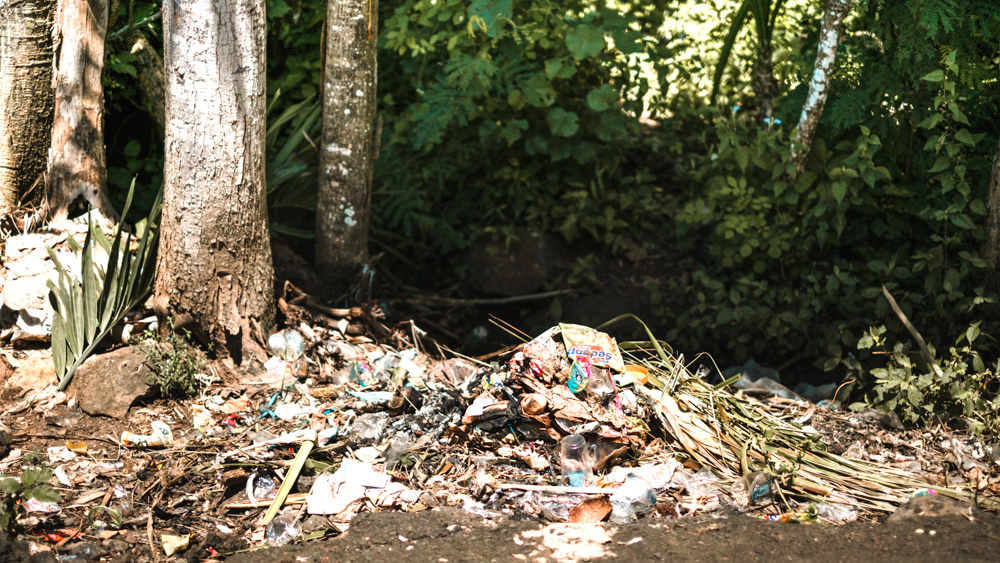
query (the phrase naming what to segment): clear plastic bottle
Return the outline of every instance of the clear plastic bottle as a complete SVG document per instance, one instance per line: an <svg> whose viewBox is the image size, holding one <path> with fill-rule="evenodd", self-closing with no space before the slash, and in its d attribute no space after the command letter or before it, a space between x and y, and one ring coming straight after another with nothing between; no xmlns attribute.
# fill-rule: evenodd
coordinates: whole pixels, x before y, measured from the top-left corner
<svg viewBox="0 0 1000 563"><path fill-rule="evenodd" d="M656 494L648 482L633 473L629 473L625 481L611 497L610 501L612 506L611 521L618 523L627 523L635 520L637 516L650 511L656 507Z"/></svg>
<svg viewBox="0 0 1000 563"><path fill-rule="evenodd" d="M288 516L282 515L274 518L265 530L265 536L268 543L275 546L284 545L300 535L301 529L294 516Z"/></svg>

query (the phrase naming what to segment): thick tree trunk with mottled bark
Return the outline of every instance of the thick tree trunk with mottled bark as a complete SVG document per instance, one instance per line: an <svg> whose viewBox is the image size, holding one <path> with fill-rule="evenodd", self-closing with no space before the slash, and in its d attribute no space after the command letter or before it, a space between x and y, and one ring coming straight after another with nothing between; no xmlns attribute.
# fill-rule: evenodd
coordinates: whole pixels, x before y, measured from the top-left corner
<svg viewBox="0 0 1000 563"><path fill-rule="evenodd" d="M794 181L804 170L806 159L809 153L829 92L830 81L836 59L836 53L840 42L844 18L850 13L858 0L828 0L824 13L815 65L806 101L802 109L794 142L791 157L795 165Z"/></svg>
<svg viewBox="0 0 1000 563"><path fill-rule="evenodd" d="M986 220L986 237L982 247L982 254L987 266L987 287L995 291L1000 291L1000 144L999 142L994 160L991 177L988 186L988 197L987 206L988 212Z"/></svg>
<svg viewBox="0 0 1000 563"><path fill-rule="evenodd" d="M107 196L105 152L103 130L103 91L101 82L108 17L108 0L59 0L55 17L53 83L55 94L55 109L48 165L45 214L52 220L65 219L75 200L82 198L99 213L109 218L118 217Z"/></svg>
<svg viewBox="0 0 1000 563"><path fill-rule="evenodd" d="M341 293L350 289L350 284L368 260L368 232L373 164L376 157L375 121L377 13L378 0L328 0L323 95L323 140L321 149L316 232L316 267L329 282L330 293Z"/></svg>
<svg viewBox="0 0 1000 563"><path fill-rule="evenodd" d="M245 353L260 349L252 345L251 331L269 331L274 319L273 272L267 217L264 152L265 130L265 0L164 0L163 21L165 43L166 109L164 192L161 237L152 307L160 316L174 315L175 325L188 327L203 340L210 340L240 363Z"/></svg>
<svg viewBox="0 0 1000 563"><path fill-rule="evenodd" d="M52 28L56 0L0 0L0 216L7 216L23 197L30 201L40 199L43 189L37 188L28 193L45 172L47 155L51 133L53 109L52 74Z"/></svg>

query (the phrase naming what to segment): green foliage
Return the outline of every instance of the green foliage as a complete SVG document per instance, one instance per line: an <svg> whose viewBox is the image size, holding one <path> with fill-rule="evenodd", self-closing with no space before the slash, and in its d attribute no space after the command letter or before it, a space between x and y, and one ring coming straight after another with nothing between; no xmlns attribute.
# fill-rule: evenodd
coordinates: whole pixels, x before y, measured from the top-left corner
<svg viewBox="0 0 1000 563"><path fill-rule="evenodd" d="M0 476L0 531L10 532L15 530L17 518L24 513L23 503L30 499L35 499L39 501L55 503L61 502L61 497L58 492L46 483L54 477L52 471L43 466L25 468L20 477L8 477Z"/></svg>
<svg viewBox="0 0 1000 563"><path fill-rule="evenodd" d="M376 169L373 215L377 238L389 230L402 236L390 251L410 270L402 255L428 264L447 264L469 241L498 227L525 226L539 232L557 232L569 241L586 240L599 249L618 251L643 236L643 223L630 223L630 214L641 207L651 218L664 211L660 187L635 156L644 151L639 119L651 83L639 63L657 48L653 30L663 16L646 6L630 12L578 1L567 4L544 0L516 3L499 0L409 0L383 13L380 64L380 107L386 128Z"/></svg>
<svg viewBox="0 0 1000 563"><path fill-rule="evenodd" d="M301 220L302 212L315 212L318 183L318 152L313 140L321 136L321 104L311 97L287 107L278 115L278 109L281 96L280 90L274 96L267 109L268 128L266 135L266 177L269 215L271 231L302 238L312 238L314 229L311 224L303 226ZM300 226L293 227L282 222L282 218L291 216Z"/></svg>
<svg viewBox="0 0 1000 563"><path fill-rule="evenodd" d="M201 380L206 366L205 354L191 343L191 333L185 329L181 329L181 335L175 329L172 319L168 319L164 337L160 340L152 333L148 331L144 334L145 340L149 345L144 347L147 357L146 363L152 370L162 396L182 398L195 395L203 385Z"/></svg>
<svg viewBox="0 0 1000 563"><path fill-rule="evenodd" d="M923 362L914 360L908 344L901 342L894 344L890 351L885 338L886 327L870 328L858 341L858 350L873 350L883 358L882 365L860 375L862 384L870 390L861 401L850 405L853 410L875 407L888 412L896 412L904 422L926 424L939 419L963 418L975 433L987 433L994 436L1000 435L1000 380L997 376L997 367L987 370L981 355L971 346L980 335L978 322L969 327L949 350L946 358L938 360L943 373L939 376Z"/></svg>
<svg viewBox="0 0 1000 563"><path fill-rule="evenodd" d="M748 20L752 18L755 24L757 47L759 55L768 57L768 61L758 61L765 64L771 64L770 55L772 51L771 43L777 17L781 10L784 0L750 0L743 0L732 19L726 36L720 50L719 60L716 66L712 83L711 104L715 103L725 69L729 61L737 38Z"/></svg>
<svg viewBox="0 0 1000 563"><path fill-rule="evenodd" d="M79 267L70 269L63 265L51 247L46 248L58 272L58 279L47 281L55 314L52 323L51 351L60 391L69 384L75 371L117 323L151 291L155 267L155 260L159 237L159 219L161 208L158 198L147 218L135 225L137 236L130 232L123 237L124 220L119 224L110 240L94 222L90 221L86 238L82 247L70 236L69 245L81 255ZM133 191L131 188L122 215L126 216L130 207ZM94 255L97 250L108 257L106 263ZM133 254L133 241L137 245Z"/></svg>

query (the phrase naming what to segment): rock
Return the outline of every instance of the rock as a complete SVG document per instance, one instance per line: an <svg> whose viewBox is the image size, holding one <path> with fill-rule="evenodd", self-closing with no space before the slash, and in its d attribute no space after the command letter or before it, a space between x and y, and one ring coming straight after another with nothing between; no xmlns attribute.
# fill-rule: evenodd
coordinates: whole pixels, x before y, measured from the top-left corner
<svg viewBox="0 0 1000 563"><path fill-rule="evenodd" d="M958 516L971 517L975 515L976 510L973 506L940 494L928 494L910 498L906 504L899 507L886 521L891 522L897 522L912 518L925 517Z"/></svg>
<svg viewBox="0 0 1000 563"><path fill-rule="evenodd" d="M12 372L5 378L0 396L1 400L9 400L19 398L30 392L37 392L57 383L57 379L51 357L46 355L33 356L17 361L16 365L8 366L5 359L0 362L3 366L0 371L5 371L12 366Z"/></svg>
<svg viewBox="0 0 1000 563"><path fill-rule="evenodd" d="M34 345L45 344L51 341L51 324L52 314L42 309L21 309L18 313L11 339L12 344L19 348L30 347Z"/></svg>
<svg viewBox="0 0 1000 563"><path fill-rule="evenodd" d="M0 428L0 460L4 459L10 453L11 449L12 442L12 438L9 432Z"/></svg>
<svg viewBox="0 0 1000 563"><path fill-rule="evenodd" d="M68 390L69 395L75 396L81 409L88 414L94 416L100 415L124 419L130 407L140 401L152 399L158 394L159 388L149 367L145 365L146 353L139 347L127 347L115 350L106 354L91 357L78 368Z"/></svg>

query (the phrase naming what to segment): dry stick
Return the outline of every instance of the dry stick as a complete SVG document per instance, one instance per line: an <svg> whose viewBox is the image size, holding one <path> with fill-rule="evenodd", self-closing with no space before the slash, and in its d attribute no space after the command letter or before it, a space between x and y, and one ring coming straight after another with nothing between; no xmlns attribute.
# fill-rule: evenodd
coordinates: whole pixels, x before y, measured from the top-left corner
<svg viewBox="0 0 1000 563"><path fill-rule="evenodd" d="M538 485L507 483L495 484L494 488L499 489L512 489L530 491L554 493L574 493L592 495L610 495L615 493L616 488L580 487L560 486Z"/></svg>
<svg viewBox="0 0 1000 563"><path fill-rule="evenodd" d="M944 375L943 371L932 356L923 338L914 326L910 322L906 316L901 310L894 298L883 284L882 290L891 307L917 343L924 358L932 368L936 375L940 378Z"/></svg>

